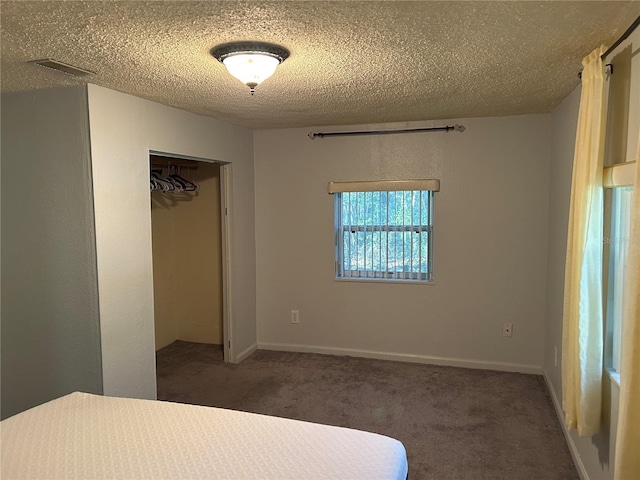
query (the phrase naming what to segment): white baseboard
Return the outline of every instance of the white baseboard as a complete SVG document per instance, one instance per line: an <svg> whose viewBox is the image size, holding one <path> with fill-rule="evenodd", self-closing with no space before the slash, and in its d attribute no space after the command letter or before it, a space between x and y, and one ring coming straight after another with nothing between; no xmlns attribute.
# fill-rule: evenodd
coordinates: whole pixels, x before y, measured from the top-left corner
<svg viewBox="0 0 640 480"><path fill-rule="evenodd" d="M255 352L258 348L257 344L253 344L244 350L236 356L234 364L235 363L240 363L245 359Z"/></svg>
<svg viewBox="0 0 640 480"><path fill-rule="evenodd" d="M411 363L429 364L445 366L492 370L542 375L542 368L534 365L517 364L487 361L480 361L465 359L433 356L364 350L345 348L329 347L310 345L289 344L262 342L258 342L258 349L269 350L340 355L406 362Z"/></svg>
<svg viewBox="0 0 640 480"><path fill-rule="evenodd" d="M590 478L579 454L573 438L565 425L564 417L564 413L561 405L552 383L549 379L546 370L543 369L543 377L550 393L555 410L571 455L581 480L590 480Z"/></svg>

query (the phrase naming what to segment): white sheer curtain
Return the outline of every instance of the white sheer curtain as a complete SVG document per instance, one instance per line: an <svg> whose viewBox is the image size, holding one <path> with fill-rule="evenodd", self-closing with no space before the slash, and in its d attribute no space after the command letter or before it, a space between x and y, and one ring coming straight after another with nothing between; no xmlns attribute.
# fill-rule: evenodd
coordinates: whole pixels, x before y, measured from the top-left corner
<svg viewBox="0 0 640 480"><path fill-rule="evenodd" d="M621 370L619 412L616 446L614 475L616 480L640 479L640 193L640 136L639 134L638 151L631 217L630 232L628 239L628 258L625 283L624 307L621 356Z"/></svg>
<svg viewBox="0 0 640 480"><path fill-rule="evenodd" d="M577 429L580 436L591 436L599 431L601 414L601 393L603 362L602 258L603 232L603 192L602 187L606 106L604 75L604 64L600 57L606 48L602 46L583 59L582 86L573 168L565 275L563 322L562 391L566 425L570 429Z"/></svg>

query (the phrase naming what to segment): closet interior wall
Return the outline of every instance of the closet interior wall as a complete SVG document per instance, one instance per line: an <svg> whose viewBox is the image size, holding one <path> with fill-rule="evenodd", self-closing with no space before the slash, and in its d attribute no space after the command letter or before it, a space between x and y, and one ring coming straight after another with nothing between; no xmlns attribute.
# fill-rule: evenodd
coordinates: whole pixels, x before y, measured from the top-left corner
<svg viewBox="0 0 640 480"><path fill-rule="evenodd" d="M151 192L151 203L155 324L155 345L157 350L177 340L221 345L223 341L222 310L222 246L221 223L220 165L212 163L176 161L182 165L189 164L192 168L182 166L180 172L182 176L196 183L199 187L198 192ZM168 159L154 161L153 155L151 161L152 166ZM162 175L169 173L165 166Z"/></svg>

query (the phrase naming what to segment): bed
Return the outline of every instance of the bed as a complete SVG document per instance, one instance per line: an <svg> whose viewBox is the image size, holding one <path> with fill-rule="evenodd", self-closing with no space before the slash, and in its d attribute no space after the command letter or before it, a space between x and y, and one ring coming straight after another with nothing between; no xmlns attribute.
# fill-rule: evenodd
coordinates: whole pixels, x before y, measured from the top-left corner
<svg viewBox="0 0 640 480"><path fill-rule="evenodd" d="M224 409L149 400L108 397L76 392L25 411L1 422L1 477L6 480L22 478L39 479L145 479L278 479L366 479L405 480L408 468L405 449L399 441L381 435L350 429Z"/></svg>

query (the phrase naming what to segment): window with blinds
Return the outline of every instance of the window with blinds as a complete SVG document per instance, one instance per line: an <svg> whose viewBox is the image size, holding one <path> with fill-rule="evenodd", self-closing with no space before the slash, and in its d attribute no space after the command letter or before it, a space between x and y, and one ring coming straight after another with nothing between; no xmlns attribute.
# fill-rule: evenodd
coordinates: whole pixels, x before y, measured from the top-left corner
<svg viewBox="0 0 640 480"><path fill-rule="evenodd" d="M433 195L439 188L438 180L416 180L410 181L331 183L328 190L335 195L335 234L336 278L343 279L429 282L433 280L432 257L433 233Z"/></svg>

